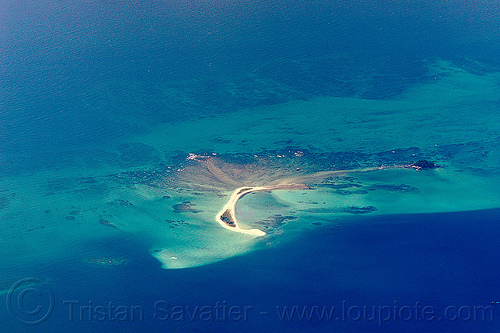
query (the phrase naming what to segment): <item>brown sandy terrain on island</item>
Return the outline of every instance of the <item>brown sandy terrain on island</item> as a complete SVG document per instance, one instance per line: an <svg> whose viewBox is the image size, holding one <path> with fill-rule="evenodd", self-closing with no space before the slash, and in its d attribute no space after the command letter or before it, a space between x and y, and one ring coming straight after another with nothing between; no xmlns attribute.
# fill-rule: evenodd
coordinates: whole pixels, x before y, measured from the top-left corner
<svg viewBox="0 0 500 333"><path fill-rule="evenodd" d="M371 206L355 207L360 195L355 191L359 187L387 180L389 186L403 186L390 183L390 179L393 174L390 169L396 170L393 175L400 178L407 176L405 171L396 171L407 169L418 170L418 163L413 163L411 158L388 160L384 162L379 159L364 159L359 155L359 161L345 161L336 157L329 160L320 154L297 154L292 151L289 157L277 154L223 154L209 153L202 155L176 155L177 163L167 171L159 174L155 183L156 187L178 193L182 200L200 199L200 206L205 211L193 219L203 220L203 227L184 232L174 233L161 233L160 237L166 237L165 246L159 245L150 253L162 262L164 268L175 269L198 266L217 261L249 251L259 242L264 241L271 244L275 236L282 234L281 224L299 217L277 215L266 218L266 209L254 213L245 209L235 211L239 200L249 193L283 191L275 197L279 201L283 199L283 206L292 208L293 202L302 205L301 197L308 190L318 190L319 197L331 194L335 195L334 209L330 209L327 213L338 214L365 214L377 209ZM306 208L318 208L307 203L291 214L309 214ZM354 199L329 188L345 190L346 186L354 188L349 192L355 195ZM268 205L258 197L246 209L258 205ZM184 214L191 214L188 203L182 210ZM191 231L201 231L193 238ZM418 177L417 173L409 172L409 176ZM291 190L299 190L295 196ZM287 200L292 200L290 207ZM374 173L381 170L381 174Z"/></svg>
<svg viewBox="0 0 500 333"><path fill-rule="evenodd" d="M266 234L264 231L257 229L242 229L239 225L235 212L235 208L237 201L245 195L253 192L262 191L287 190L305 190L310 188L307 183L324 180L328 177L350 173L368 172L387 169L404 168L412 167L412 165L385 166L350 170L344 170L324 171L285 177L287 176L278 170L270 170L269 174L265 174L266 169L260 170L253 165L249 165L245 168L229 168L224 171L212 162L218 159L210 157L202 156L198 158L195 155L193 159L200 163L200 167L197 173L191 175L194 179L199 180L205 178L205 185L223 189L230 187L241 186L235 189L227 202L215 218L218 223L225 228L232 231L255 236L262 236ZM260 182L264 186L255 186L254 184ZM248 175L248 179L241 179L244 175ZM242 180L235 180L235 175ZM231 164L225 163L222 165L226 166ZM253 175L248 171L254 171ZM190 168L191 172L196 169ZM246 183L252 185L243 185Z"/></svg>

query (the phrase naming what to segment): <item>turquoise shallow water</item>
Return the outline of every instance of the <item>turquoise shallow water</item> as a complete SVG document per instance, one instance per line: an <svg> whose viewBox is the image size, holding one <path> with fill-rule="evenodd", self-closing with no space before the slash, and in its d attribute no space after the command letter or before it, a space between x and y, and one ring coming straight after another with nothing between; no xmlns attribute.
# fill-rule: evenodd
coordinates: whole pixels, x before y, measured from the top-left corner
<svg viewBox="0 0 500 333"><path fill-rule="evenodd" d="M496 302L497 252L500 156L498 3L492 1L470 4L420 2L416 4L297 1L167 2L79 1L68 3L7 2L0 14L3 32L0 38L0 272L1 287L0 328L5 331L35 330L43 332L90 331L253 331L264 323L269 331L412 331L417 332L498 331L497 322L467 319L467 311ZM268 234L260 239L225 230L214 219L237 185L266 185L284 179L307 183L311 189L246 195L235 208L242 227L263 229ZM352 320L359 308L415 305L416 301L440 311L462 311L456 320ZM341 306L352 305L351 317L331 320L280 319L276 306ZM207 320L188 312L206 305L212 310L217 301L254 309L246 321ZM139 307L144 320L120 320L112 316L70 317L70 305L83 312L108 303ZM24 277L38 277L46 282L34 285L36 291L49 291L55 304L45 321L40 320L48 304L30 288L23 308L15 310L9 300L22 294L7 291ZM399 169L311 178L305 176L316 172L411 164L422 159L435 161L440 167L434 170ZM184 318L161 321L153 316L156 301L166 301L167 307L182 306ZM201 161L186 159L190 153L207 156L220 173Z"/></svg>
<svg viewBox="0 0 500 333"><path fill-rule="evenodd" d="M46 331L102 331L119 329L128 332L147 330L160 331L253 331L263 326L270 330L371 332L402 331L419 332L423 330L452 332L457 330L491 332L498 330L497 317L469 317L468 309L491 306L491 302L498 299L497 265L498 209L465 213L385 216L374 218L366 217L336 221L339 226L332 230L327 226L318 226L295 237L292 241L213 264L191 269L177 270L161 270L158 262L142 251L146 245L135 238L110 238L105 242L88 242L93 250L126 255L130 260L128 265L120 267L98 267L81 264L78 259L89 254L85 249L73 251L73 255L49 265L32 265L29 273L42 277L51 277L41 291L49 289L54 295L55 307L49 319L39 326ZM404 306L414 308L417 303L422 307L433 307L437 317L420 320L403 311L403 319L386 318L387 310L382 310L383 317L368 315L358 318L357 309L389 307L392 315ZM136 314L117 315L117 310L88 319L88 308L80 315L80 307L108 307L111 301L114 307L136 307ZM331 318L313 312L310 319L297 315L284 316L282 311L287 306L289 310L295 306L308 309L319 308L335 309ZM251 307L246 318L216 317L216 302L238 308ZM2 312L2 326L24 331L26 326ZM212 314L207 317L195 312L196 306L209 308ZM461 318L453 317L460 308L464 308ZM449 317L443 317L448 307ZM497 312L496 306L489 311Z"/></svg>

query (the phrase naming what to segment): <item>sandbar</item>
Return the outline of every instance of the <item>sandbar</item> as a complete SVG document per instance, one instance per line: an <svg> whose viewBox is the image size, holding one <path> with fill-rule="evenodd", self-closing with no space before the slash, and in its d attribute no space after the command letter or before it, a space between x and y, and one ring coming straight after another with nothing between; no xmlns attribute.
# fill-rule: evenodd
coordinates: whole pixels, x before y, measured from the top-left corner
<svg viewBox="0 0 500 333"><path fill-rule="evenodd" d="M233 191L231 197L222 209L216 216L216 221L225 228L232 231L255 236L263 236L267 234L259 229L242 229L238 223L235 212L235 207L238 200L245 195L253 192L260 191L287 190L303 190L310 189L310 187L304 184L306 182L325 178L330 176L344 173L363 172L367 172L392 168L404 168L413 167L410 165L400 165L396 166L385 166L361 169L347 170L324 171L311 174L285 178L277 181L276 185L262 186L246 186L240 187Z"/></svg>

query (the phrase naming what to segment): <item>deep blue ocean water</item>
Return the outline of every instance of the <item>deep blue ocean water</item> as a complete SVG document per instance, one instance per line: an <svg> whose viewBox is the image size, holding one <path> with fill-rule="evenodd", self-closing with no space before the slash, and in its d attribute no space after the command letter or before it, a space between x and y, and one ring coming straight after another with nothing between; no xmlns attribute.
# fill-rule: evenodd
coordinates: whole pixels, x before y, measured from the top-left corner
<svg viewBox="0 0 500 333"><path fill-rule="evenodd" d="M499 71L500 34L500 7L498 1L422 1L407 3L396 1L221 1L138 1L134 0L20 1L1 0L0 7L0 178L78 166L73 160L83 156L94 158L94 149L134 135L148 133L157 124L173 123L223 113L231 114L248 107L272 105L322 96L351 97L380 100L395 98L412 85L428 81L426 61L443 58L479 75ZM283 243L209 265L181 270L165 270L149 253L150 243L132 235L76 244L73 252L49 265L12 268L13 276L49 277L43 289L52 292L55 306L52 315L43 323L30 327L8 314L3 293L0 299L0 332L8 332L386 332L497 332L500 295L499 265L500 210L345 218L337 229L325 224ZM95 251L127 256L129 264L119 267L98 267L82 264L82 259ZM136 308L138 318L127 313L121 319L108 312L99 319L88 320L88 311L110 304ZM335 308L331 319L320 319L314 311L310 320L298 317L280 319L281 311L295 307L312 311ZM417 305L437 311L434 320L401 319L409 313L400 307ZM215 318L215 303L234 309L233 320ZM484 319L468 318L478 311L475 307L488 307ZM166 96L161 87L173 88L182 98ZM363 308L374 309L378 315L359 315ZM210 312L208 322L201 317L201 307ZM247 318L235 319L247 307ZM369 84L353 78L370 77ZM443 317L446 308L451 319ZM181 313L173 319L174 310Z"/></svg>
<svg viewBox="0 0 500 333"><path fill-rule="evenodd" d="M168 122L215 112L233 112L242 107L270 104L322 95L357 96L356 87L345 85L340 79L363 75L376 76L376 80L363 95L369 98L388 98L401 92L408 86L423 79L426 70L421 60L438 58L483 61L494 69L498 67L498 3L494 1L476 1L469 3L446 1L439 3L428 1L401 4L396 1L359 2L343 1L115 1L85 0L68 3L57 1L42 2L32 1L15 2L5 0L2 4L1 64L0 68L2 92L0 102L4 111L0 115L2 138L0 149L10 162L4 168L17 170L33 165L45 166L52 163L50 154L75 154L74 146L88 146L149 129L136 127L120 118L139 116L147 123ZM195 107L183 105L170 107L170 101L162 100L156 84L181 80L181 87L196 103ZM274 87L257 88L244 82L245 76L251 74L257 79L272 80L272 84L286 89L278 94L266 94L266 90ZM129 88L110 86L110 81L133 81L144 98L131 100ZM240 94L228 95L222 82L242 81ZM323 59L337 54L347 54L337 62ZM298 61L307 63L302 67L295 65Z"/></svg>
<svg viewBox="0 0 500 333"><path fill-rule="evenodd" d="M160 270L158 262L140 250L145 245L133 240L88 245L95 250L117 251L131 259L128 265L116 268L82 267L78 253L47 267L31 267L31 273L37 276L55 276L42 290L52 290L55 309L47 321L35 327L35 331L59 332L66 331L84 332L93 331L218 332L243 331L334 332L494 332L498 330L498 305L491 305L500 299L498 248L500 210L488 210L460 213L409 215L358 219L354 221L342 221L338 228L320 227L306 232L297 239L272 249L266 248L214 264L183 270ZM2 311L1 322L6 331L24 331L27 327ZM88 320L89 308L108 307L111 303L115 308L126 307L128 312L119 316L116 309ZM282 311L294 308L313 312L309 318L290 313L288 318ZM223 317L222 305L237 308L232 316ZM320 317L315 307L329 311L334 307L331 317ZM424 307L432 307L436 317L422 317ZM218 314L214 311L218 302L221 307ZM247 318L237 315L243 313L246 306ZM211 314L201 315L202 307ZM482 306L485 310L484 318L480 311ZM364 315L362 311L365 306L369 309ZM131 314L134 306L135 316Z"/></svg>

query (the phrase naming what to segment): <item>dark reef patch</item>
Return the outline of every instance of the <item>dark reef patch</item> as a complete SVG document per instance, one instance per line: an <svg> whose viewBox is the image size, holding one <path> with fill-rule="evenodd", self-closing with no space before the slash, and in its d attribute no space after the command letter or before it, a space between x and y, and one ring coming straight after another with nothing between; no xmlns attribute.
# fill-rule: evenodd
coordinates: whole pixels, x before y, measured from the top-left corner
<svg viewBox="0 0 500 333"><path fill-rule="evenodd" d="M370 191L381 190L396 192L403 193L418 193L419 189L418 188L403 184L374 184L367 187L365 188Z"/></svg>
<svg viewBox="0 0 500 333"><path fill-rule="evenodd" d="M285 215L277 214L255 223L259 225L260 225L265 229L269 231L276 229L280 227L286 223L288 221L297 219L297 217L289 215L283 216Z"/></svg>
<svg viewBox="0 0 500 333"><path fill-rule="evenodd" d="M124 172L113 174L108 175L108 179L114 182L125 185L132 185L139 184L157 188L162 186L161 181L164 177L163 177L167 171L152 170L148 170L144 170ZM182 160L185 160L185 155L184 157Z"/></svg>
<svg viewBox="0 0 500 333"><path fill-rule="evenodd" d="M85 192L88 193L100 194L104 193L107 189L105 185L93 177L69 177L67 178L59 178L50 180L47 182L46 189L48 195L52 195L58 193Z"/></svg>
<svg viewBox="0 0 500 333"><path fill-rule="evenodd" d="M166 219L165 221L168 223L170 228L173 228L184 225L189 225L189 223L184 220L172 220Z"/></svg>
<svg viewBox="0 0 500 333"><path fill-rule="evenodd" d="M351 206L352 207L348 207L341 209L342 212L352 214L368 214L378 210L376 207L372 206L365 206L361 207Z"/></svg>
<svg viewBox="0 0 500 333"><path fill-rule="evenodd" d="M104 219L100 219L99 222L100 224L105 226L108 227L113 228L117 228L117 226L113 224L113 223L108 220Z"/></svg>
<svg viewBox="0 0 500 333"><path fill-rule="evenodd" d="M118 206L133 206L133 202L132 204L130 201L123 199L116 199L108 203L109 205Z"/></svg>
<svg viewBox="0 0 500 333"><path fill-rule="evenodd" d="M83 262L97 266L117 267L122 266L128 263L127 259L123 257L116 257L111 256L107 257L102 257L98 258L94 257L84 259Z"/></svg>
<svg viewBox="0 0 500 333"><path fill-rule="evenodd" d="M438 167L435 163L427 160L418 160L417 162L413 163L413 165L412 166L418 170L423 170L434 169Z"/></svg>
<svg viewBox="0 0 500 333"><path fill-rule="evenodd" d="M218 137L220 138L215 138L210 140L210 142L217 143L227 144L231 142L231 140L229 139L225 139Z"/></svg>
<svg viewBox="0 0 500 333"><path fill-rule="evenodd" d="M185 202L173 205L172 207L174 211L174 213L181 213L185 212L198 213L202 211L200 210L195 209L192 207L196 205L191 203L187 201Z"/></svg>

